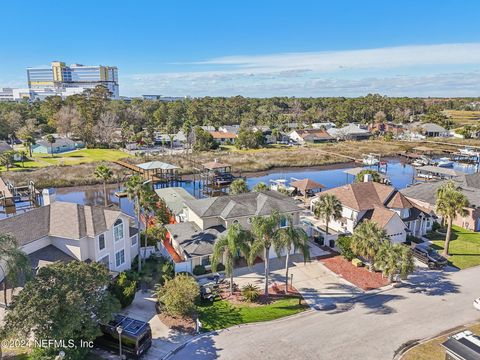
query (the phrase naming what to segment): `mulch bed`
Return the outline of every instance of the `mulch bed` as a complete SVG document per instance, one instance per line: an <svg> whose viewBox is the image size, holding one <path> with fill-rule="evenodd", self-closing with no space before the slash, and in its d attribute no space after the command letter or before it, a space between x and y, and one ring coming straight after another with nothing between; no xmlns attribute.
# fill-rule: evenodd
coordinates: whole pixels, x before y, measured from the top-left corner
<svg viewBox="0 0 480 360"><path fill-rule="evenodd" d="M157 315L161 322L166 325L170 329L194 335L196 334L196 325L194 320L190 318L184 317L186 318L174 317L170 316L163 312L162 312Z"/></svg>
<svg viewBox="0 0 480 360"><path fill-rule="evenodd" d="M388 279L384 278L380 272L372 272L364 267L357 268L350 262L340 256L334 256L336 257L325 258L320 260L327 268L339 275L352 284L364 290L373 290L388 285L389 283Z"/></svg>

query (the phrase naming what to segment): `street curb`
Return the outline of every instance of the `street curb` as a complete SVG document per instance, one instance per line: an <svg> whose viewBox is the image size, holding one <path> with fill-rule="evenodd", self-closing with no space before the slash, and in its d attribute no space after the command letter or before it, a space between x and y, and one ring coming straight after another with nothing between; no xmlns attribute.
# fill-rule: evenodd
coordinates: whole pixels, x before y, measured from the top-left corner
<svg viewBox="0 0 480 360"><path fill-rule="evenodd" d="M168 359L182 349L187 345L204 337L207 337L213 335L217 335L225 331L228 331L232 329L244 327L249 326L256 326L264 324L269 324L276 323L287 320L296 318L300 318L308 315L313 312L318 312L315 310L311 308L306 310L299 313L283 317L273 320L269 321L255 322L236 325L227 328L216 330L211 331L206 333L199 334L189 339L175 348L171 350L159 360L166 360Z"/></svg>

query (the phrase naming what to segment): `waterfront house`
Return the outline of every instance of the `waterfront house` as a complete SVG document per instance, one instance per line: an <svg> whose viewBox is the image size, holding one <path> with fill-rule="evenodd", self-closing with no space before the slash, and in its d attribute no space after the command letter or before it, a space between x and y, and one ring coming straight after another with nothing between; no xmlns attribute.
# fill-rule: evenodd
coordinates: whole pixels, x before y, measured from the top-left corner
<svg viewBox="0 0 480 360"><path fill-rule="evenodd" d="M238 135L238 133L240 129L240 125L236 124L237 125L224 125L219 127L218 131L225 132L233 133L234 134Z"/></svg>
<svg viewBox="0 0 480 360"><path fill-rule="evenodd" d="M466 197L470 205L465 209L467 213L466 216L458 216L454 219L453 224L469 230L480 231L480 173L472 174L461 174L451 179L459 189ZM438 188L450 180L441 180L439 181L432 181L416 184L401 190L402 194L413 203L417 204L422 207L434 212L435 211L436 195Z"/></svg>
<svg viewBox="0 0 480 360"><path fill-rule="evenodd" d="M341 128L331 128L327 130L328 134L335 139L340 140L364 140L370 138L371 134L368 130L360 128L360 127L354 124L349 124Z"/></svg>
<svg viewBox="0 0 480 360"><path fill-rule="evenodd" d="M328 193L338 198L342 205L342 216L339 220L329 219L329 234L325 234L326 230L324 220L307 219L314 226L313 230L324 237L328 246L335 247L335 241L339 234L352 234L359 223L367 220L375 222L384 229L392 242L399 243L405 242L408 234L417 237L421 237L431 230L434 217L431 211L413 203L393 187L388 185L372 182L367 175L364 181L330 189L320 193L311 200L311 210L313 211L319 198Z"/></svg>
<svg viewBox="0 0 480 360"><path fill-rule="evenodd" d="M209 132L212 136L214 141L220 145L225 144L233 144L237 136L235 133L224 131L211 131Z"/></svg>
<svg viewBox="0 0 480 360"><path fill-rule="evenodd" d="M335 123L329 122L320 122L316 123L313 123L311 124L312 128L317 129L323 129L327 130L331 128L335 128L336 127Z"/></svg>
<svg viewBox="0 0 480 360"><path fill-rule="evenodd" d="M170 244L176 254L169 254L175 264L176 272L183 271L192 272L195 266L202 265L209 268L214 245L217 239L225 234L228 227L232 224L240 224L243 229L250 230L252 219L256 216L269 216L275 209L281 214L292 218L294 224L299 224L299 215L302 210L291 198L273 191L253 192L236 195L232 195L184 201L185 207L185 222L166 225ZM269 256L274 258L276 253L272 250ZM285 226L287 222L283 221L278 226Z"/></svg>
<svg viewBox="0 0 480 360"><path fill-rule="evenodd" d="M47 141L43 139L36 141L36 144L32 145L32 153L49 154L57 154L75 150L84 147L83 142L79 141L75 141L69 138L60 137L55 139L55 142L51 144Z"/></svg>
<svg viewBox="0 0 480 360"><path fill-rule="evenodd" d="M432 123L425 123L415 122L408 125L407 127L410 133L410 137L414 138L418 138L419 136L432 137L450 137L450 132L446 129L438 124Z"/></svg>
<svg viewBox="0 0 480 360"><path fill-rule="evenodd" d="M15 151L14 150L11 145L4 141L0 141L0 155L3 153L13 151L13 160L16 161L21 161L23 157L23 155L19 152Z"/></svg>
<svg viewBox="0 0 480 360"><path fill-rule="evenodd" d="M132 260L138 255L137 242L137 230L133 225L133 218L118 209L98 206L88 206L67 202L54 201L51 193L46 200L47 205L7 218L0 220L0 233L14 236L22 249L28 256L34 270L46 265L59 261L93 261L105 264L111 272L119 272L130 269ZM1 281L4 274L0 274Z"/></svg>
<svg viewBox="0 0 480 360"><path fill-rule="evenodd" d="M295 130L289 133L289 138L293 141L300 144L304 144L308 142L311 143L316 143L329 142L334 140L328 133L325 129L303 129L301 130Z"/></svg>
<svg viewBox="0 0 480 360"><path fill-rule="evenodd" d="M392 122L385 122L383 123L378 123L370 124L368 128L368 129L371 133L375 133L383 135L389 133L390 133L395 137L402 135L404 131L402 125L400 124L396 124Z"/></svg>
<svg viewBox="0 0 480 360"><path fill-rule="evenodd" d="M158 197L164 200L166 205L171 212L176 222L181 222L185 221L185 211L186 207L185 205L185 201L194 200L195 198L182 187L167 187L165 188L156 189L155 191Z"/></svg>
<svg viewBox="0 0 480 360"><path fill-rule="evenodd" d="M161 145L171 147L183 147L187 142L187 138L183 131L181 130L174 134L168 134L159 132L155 132L154 135L154 144L158 146L159 145Z"/></svg>

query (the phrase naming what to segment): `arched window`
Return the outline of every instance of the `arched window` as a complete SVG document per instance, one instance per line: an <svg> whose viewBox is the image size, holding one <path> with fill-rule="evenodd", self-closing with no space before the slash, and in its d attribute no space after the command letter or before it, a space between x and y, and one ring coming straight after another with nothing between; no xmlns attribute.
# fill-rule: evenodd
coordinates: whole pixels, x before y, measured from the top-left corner
<svg viewBox="0 0 480 360"><path fill-rule="evenodd" d="M123 223L122 219L119 218L114 224L114 237L115 241L119 241L119 240L123 239L124 235L123 230Z"/></svg>

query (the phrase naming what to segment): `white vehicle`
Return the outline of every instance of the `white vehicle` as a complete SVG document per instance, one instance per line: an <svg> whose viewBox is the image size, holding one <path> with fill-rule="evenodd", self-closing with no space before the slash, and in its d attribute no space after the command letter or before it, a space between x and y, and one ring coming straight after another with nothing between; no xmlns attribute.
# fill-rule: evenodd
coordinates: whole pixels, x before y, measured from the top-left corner
<svg viewBox="0 0 480 360"><path fill-rule="evenodd" d="M473 303L474 308L475 308L480 311L480 298L478 298L474 300Z"/></svg>
<svg viewBox="0 0 480 360"><path fill-rule="evenodd" d="M379 164L379 160L375 155L371 154L364 156L362 162L365 166L366 165L370 166Z"/></svg>

